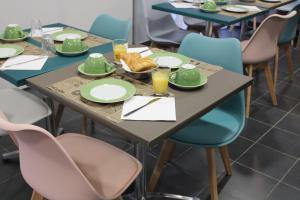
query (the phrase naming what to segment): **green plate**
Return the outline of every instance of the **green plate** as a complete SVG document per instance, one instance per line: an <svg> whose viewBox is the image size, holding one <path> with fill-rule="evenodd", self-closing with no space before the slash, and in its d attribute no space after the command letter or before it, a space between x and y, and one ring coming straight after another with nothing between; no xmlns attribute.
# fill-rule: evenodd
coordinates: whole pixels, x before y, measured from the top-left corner
<svg viewBox="0 0 300 200"><path fill-rule="evenodd" d="M191 86L186 86L180 85L176 83L175 82L176 72L171 72L173 73L170 73L169 83L172 85L173 85L178 88L183 89L193 89L201 87L207 83L208 81L207 77L202 74L200 74L201 78L201 79L198 84Z"/></svg>
<svg viewBox="0 0 300 200"><path fill-rule="evenodd" d="M204 12L211 13L215 13L220 11L221 9L220 8L212 9L205 9L201 7L199 9Z"/></svg>
<svg viewBox="0 0 300 200"><path fill-rule="evenodd" d="M223 6L222 9L228 12L239 13L245 13L249 12L249 10L243 7L236 5L225 5L227 6Z"/></svg>
<svg viewBox="0 0 300 200"><path fill-rule="evenodd" d="M126 81L120 79L108 78L106 79L102 79L90 82L90 83L83 85L80 89L80 93L82 97L90 101L98 103L115 103L125 101L130 98L136 93L136 89L134 85Z"/></svg>
<svg viewBox="0 0 300 200"><path fill-rule="evenodd" d="M110 71L108 72L99 74L87 73L84 71L84 65L85 65L83 62L82 64L78 66L78 70L81 74L91 77L104 77L109 75L115 72L116 70L116 66L114 64L110 64L112 67Z"/></svg>
<svg viewBox="0 0 300 200"><path fill-rule="evenodd" d="M8 39L4 38L4 34L0 34L0 40L2 40L6 42L12 42L10 43L15 42L17 42L22 41L28 38L29 34L30 33L24 32L25 36L24 34L24 37L15 39Z"/></svg>
<svg viewBox="0 0 300 200"><path fill-rule="evenodd" d="M24 48L18 45L8 44L0 44L0 59L4 59L16 56L24 52Z"/></svg>
<svg viewBox="0 0 300 200"><path fill-rule="evenodd" d="M62 49L62 44L58 44L57 46L56 44L56 51L61 54L65 56L76 56L86 53L89 49L87 46L83 51L71 52L63 52Z"/></svg>
<svg viewBox="0 0 300 200"><path fill-rule="evenodd" d="M167 67L171 69L176 69L183 65L183 64L187 64L190 63L190 59L187 57L183 55L175 53L170 52L160 51L161 52L156 52L149 56L150 58L154 59L158 66L161 67Z"/></svg>
<svg viewBox="0 0 300 200"><path fill-rule="evenodd" d="M64 31L57 32L52 34L52 36L53 40L57 41L62 42L67 38L77 38L82 40L88 37L88 34L84 32L75 30L62 30Z"/></svg>

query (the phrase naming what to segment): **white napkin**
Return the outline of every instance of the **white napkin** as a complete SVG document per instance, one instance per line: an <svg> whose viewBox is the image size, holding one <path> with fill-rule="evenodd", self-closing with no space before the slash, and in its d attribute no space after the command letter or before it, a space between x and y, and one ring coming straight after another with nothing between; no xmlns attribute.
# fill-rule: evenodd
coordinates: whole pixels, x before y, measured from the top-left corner
<svg viewBox="0 0 300 200"><path fill-rule="evenodd" d="M43 34L50 34L50 35L57 32L63 31L63 27L51 27L47 28L42 28L42 32L33 32L35 33L31 36L34 37L42 37Z"/></svg>
<svg viewBox="0 0 300 200"><path fill-rule="evenodd" d="M194 6L190 3L176 2L171 2L173 3L169 3L176 8L196 8L198 7Z"/></svg>
<svg viewBox="0 0 300 200"><path fill-rule="evenodd" d="M48 56L44 56L26 55L19 55L21 56L14 57L9 59L2 65L0 69L3 70L41 70L48 58ZM27 63L24 63L25 62Z"/></svg>
<svg viewBox="0 0 300 200"><path fill-rule="evenodd" d="M146 57L151 55L154 53L147 47L138 47L134 48L129 48L127 49L127 53L140 53L141 57Z"/></svg>
<svg viewBox="0 0 300 200"><path fill-rule="evenodd" d="M260 9L256 6L249 6L243 5L239 5L237 6L242 7L249 10L251 12L258 12L262 10Z"/></svg>
<svg viewBox="0 0 300 200"><path fill-rule="evenodd" d="M173 97L163 97L159 100L137 111L126 117L122 116L125 114L135 109L148 103L148 102L157 97L147 96L134 96L134 97L126 101L123 106L122 114L121 119L126 120L147 121L176 121L176 115L175 98Z"/></svg>

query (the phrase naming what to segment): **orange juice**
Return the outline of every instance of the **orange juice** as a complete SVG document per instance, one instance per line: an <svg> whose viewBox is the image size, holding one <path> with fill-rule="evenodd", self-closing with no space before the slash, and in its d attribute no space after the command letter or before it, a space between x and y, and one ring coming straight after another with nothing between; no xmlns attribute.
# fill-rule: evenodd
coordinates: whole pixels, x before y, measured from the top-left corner
<svg viewBox="0 0 300 200"><path fill-rule="evenodd" d="M122 54L126 54L127 53L127 49L126 45L120 44L118 44L113 47L114 54L114 58L116 62L120 62L120 58Z"/></svg>
<svg viewBox="0 0 300 200"><path fill-rule="evenodd" d="M168 89L169 73L170 70L157 70L152 73L152 81L154 92L158 95L163 95L168 93Z"/></svg>

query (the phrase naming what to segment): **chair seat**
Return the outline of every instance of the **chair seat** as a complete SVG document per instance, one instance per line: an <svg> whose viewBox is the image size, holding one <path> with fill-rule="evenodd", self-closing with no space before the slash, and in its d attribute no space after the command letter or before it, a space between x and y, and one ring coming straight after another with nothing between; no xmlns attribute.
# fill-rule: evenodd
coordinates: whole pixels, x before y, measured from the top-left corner
<svg viewBox="0 0 300 200"><path fill-rule="evenodd" d="M179 29L178 30L169 32L164 34L159 35L155 35L151 37L151 40L158 43L165 44L172 44L179 45L182 41L185 36L191 32L185 30Z"/></svg>
<svg viewBox="0 0 300 200"><path fill-rule="evenodd" d="M96 139L78 134L70 133L57 137L58 140L81 170L97 191L100 194L107 199L114 199L120 196L138 175L141 169L141 164L135 158L113 146Z"/></svg>
<svg viewBox="0 0 300 200"><path fill-rule="evenodd" d="M203 146L222 146L231 142L237 137L242 129L241 123L232 115L227 111L223 110L220 108L216 108L201 118L193 122L187 127L174 134L171 138L180 142Z"/></svg>

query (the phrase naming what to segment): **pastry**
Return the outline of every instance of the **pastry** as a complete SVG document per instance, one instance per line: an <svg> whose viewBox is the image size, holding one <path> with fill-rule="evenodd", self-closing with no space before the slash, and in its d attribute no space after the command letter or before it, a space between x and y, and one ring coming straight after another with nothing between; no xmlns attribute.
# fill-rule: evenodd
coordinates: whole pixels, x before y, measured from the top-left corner
<svg viewBox="0 0 300 200"><path fill-rule="evenodd" d="M121 59L124 60L124 61L133 72L141 72L149 70L156 67L156 64L153 59L146 57L147 58L143 58L137 53L130 53L122 55Z"/></svg>

